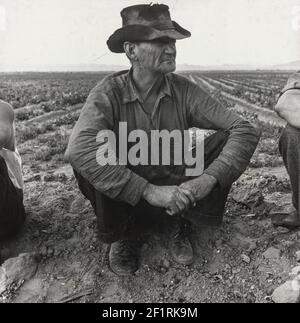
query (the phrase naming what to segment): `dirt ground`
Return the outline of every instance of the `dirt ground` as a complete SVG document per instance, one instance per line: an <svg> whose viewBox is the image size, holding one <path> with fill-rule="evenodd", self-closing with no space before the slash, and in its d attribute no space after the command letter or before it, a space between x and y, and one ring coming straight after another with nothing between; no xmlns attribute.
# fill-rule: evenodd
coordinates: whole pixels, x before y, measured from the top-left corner
<svg viewBox="0 0 300 323"><path fill-rule="evenodd" d="M25 205L27 213L27 220L24 230L16 240L8 242L4 247L5 258L10 259L21 254L33 254L27 268L22 268L24 278L10 285L1 296L1 302L117 302L246 302L271 302L271 296L275 288L288 280L291 269L297 265L295 254L300 248L300 231L288 231L284 228L274 228L271 224L271 214L280 210L288 211L291 205L291 195L288 177L279 155L269 151L270 144L277 145L277 138L264 138L262 145L266 148L256 153L249 168L233 187L228 202L223 226L217 229L193 227L192 240L196 255L195 263L189 267L177 265L171 258L168 248L168 230L160 230L152 229L143 247L140 270L132 277L118 277L110 271L107 260L108 246L100 243L97 238L95 217L89 203L80 193L70 167L63 162L62 157L63 149L72 125L60 125L55 131L45 131L33 139L20 138L19 149L23 157L25 185ZM64 143L60 152L51 150L57 147L58 140Z"/></svg>

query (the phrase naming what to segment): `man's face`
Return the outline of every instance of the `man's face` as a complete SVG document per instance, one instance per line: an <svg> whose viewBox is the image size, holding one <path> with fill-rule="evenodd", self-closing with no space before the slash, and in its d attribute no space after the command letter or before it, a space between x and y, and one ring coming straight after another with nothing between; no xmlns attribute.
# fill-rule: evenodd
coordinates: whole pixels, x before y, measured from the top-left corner
<svg viewBox="0 0 300 323"><path fill-rule="evenodd" d="M140 65L145 69L155 73L160 73L165 74L173 72L176 70L176 41L168 38L162 38L153 41L145 42L141 42L137 44L137 49L136 54Z"/></svg>

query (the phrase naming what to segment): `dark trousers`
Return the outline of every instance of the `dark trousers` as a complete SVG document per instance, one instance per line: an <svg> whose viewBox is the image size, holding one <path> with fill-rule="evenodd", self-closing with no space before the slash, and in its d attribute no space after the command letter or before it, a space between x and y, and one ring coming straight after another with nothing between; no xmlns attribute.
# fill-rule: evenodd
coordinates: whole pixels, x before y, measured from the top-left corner
<svg viewBox="0 0 300 323"><path fill-rule="evenodd" d="M293 205L299 212L300 194L299 196L300 188L299 190L300 180L300 129L295 128L289 125L287 125L282 134L280 139L279 146L280 152L282 156L290 178L293 196Z"/></svg>
<svg viewBox="0 0 300 323"><path fill-rule="evenodd" d="M161 217L166 215L163 209L153 207L144 200L141 200L137 205L133 207L126 203L113 200L105 196L95 189L88 181L75 171L74 171L79 187L84 196L90 201L97 217L98 231L100 240L106 243L112 243L121 239L124 235L128 234L128 226L136 220L140 223L143 222L147 226L153 217ZM199 202L196 207L186 213L185 218L191 222L201 225L207 225L218 226L222 224L224 210L230 188L221 189L218 185L207 197ZM217 132L205 140L205 169L219 156L228 139L228 134L225 132Z"/></svg>
<svg viewBox="0 0 300 323"><path fill-rule="evenodd" d="M25 220L25 212L23 204L23 192L15 187L11 181L8 174L8 170L4 160L0 155L0 241L10 238L19 232Z"/></svg>

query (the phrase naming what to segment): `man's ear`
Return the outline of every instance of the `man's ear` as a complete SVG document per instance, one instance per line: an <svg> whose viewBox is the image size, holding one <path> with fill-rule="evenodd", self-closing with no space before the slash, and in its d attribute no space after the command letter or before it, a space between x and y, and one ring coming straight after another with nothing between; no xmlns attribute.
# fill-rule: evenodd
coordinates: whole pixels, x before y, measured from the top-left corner
<svg viewBox="0 0 300 323"><path fill-rule="evenodd" d="M126 41L123 46L124 50L126 54L126 55L130 61L136 61L137 57L136 53L137 47L137 45L128 41Z"/></svg>

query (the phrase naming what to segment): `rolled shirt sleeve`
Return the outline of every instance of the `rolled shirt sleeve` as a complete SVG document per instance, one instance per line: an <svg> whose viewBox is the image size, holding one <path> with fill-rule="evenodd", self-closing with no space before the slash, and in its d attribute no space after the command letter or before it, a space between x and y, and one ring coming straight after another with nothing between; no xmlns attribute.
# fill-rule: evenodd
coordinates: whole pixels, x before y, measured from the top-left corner
<svg viewBox="0 0 300 323"><path fill-rule="evenodd" d="M204 172L215 177L218 181L221 187L229 187L233 182L237 180L246 169L257 146L261 132L250 123L239 116L232 111L224 107L207 93L197 85L191 85L188 92L189 104L189 122L191 127L197 127L203 129L223 130L229 133L229 137L227 143L219 156Z"/></svg>
<svg viewBox="0 0 300 323"><path fill-rule="evenodd" d="M281 96L285 93L290 90L297 89L299 89L300 91L300 71L298 71L289 78L287 83L286 85L281 92L280 95Z"/></svg>
<svg viewBox="0 0 300 323"><path fill-rule="evenodd" d="M79 119L76 124L71 135L65 156L66 161L70 162L73 168L93 185L95 189L112 199L125 202L134 206L139 202L148 182L147 180L139 176L123 165L100 165L97 161L97 153L102 143L97 142L97 137L100 131L107 130L113 130L115 119L111 100L107 93L100 84L93 89L88 98L81 112Z"/></svg>
<svg viewBox="0 0 300 323"><path fill-rule="evenodd" d="M274 107L274 111L283 119L289 124L294 127L299 129L300 125L300 108L299 110L300 104L300 71L290 77L286 85L281 92L278 99L277 103Z"/></svg>

